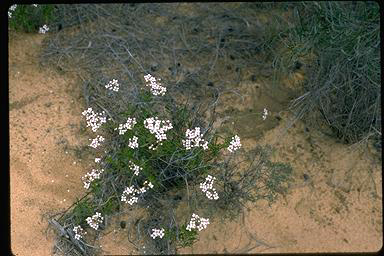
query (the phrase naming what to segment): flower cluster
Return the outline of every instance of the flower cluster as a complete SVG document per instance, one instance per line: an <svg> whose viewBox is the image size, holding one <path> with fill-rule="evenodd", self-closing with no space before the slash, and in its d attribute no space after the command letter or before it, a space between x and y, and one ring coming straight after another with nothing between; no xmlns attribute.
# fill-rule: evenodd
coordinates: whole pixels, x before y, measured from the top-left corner
<svg viewBox="0 0 384 256"><path fill-rule="evenodd" d="M139 166L135 164L131 161L129 161L130 166L129 167L133 172L134 170L134 175L138 176L140 171L141 169L142 171L142 167Z"/></svg>
<svg viewBox="0 0 384 256"><path fill-rule="evenodd" d="M156 96L159 95L164 96L166 91L166 87L161 86L161 83L159 83L156 81L156 78L149 74L148 74L144 76L145 81L147 82L146 86L150 86L151 88L151 93ZM157 79L159 81L162 79ZM149 84L147 83L150 82Z"/></svg>
<svg viewBox="0 0 384 256"><path fill-rule="evenodd" d="M203 134L200 134L200 127L195 127L193 130L187 129L186 134L186 140L182 140L182 142L185 148L189 150L190 149L194 147L197 147L202 146L204 150L208 149L208 142L203 139L202 140Z"/></svg>
<svg viewBox="0 0 384 256"><path fill-rule="evenodd" d="M95 132L96 132L99 127L104 123L106 123L107 120L106 119L104 110L102 113L95 113L91 107L88 108L88 109L82 112L82 115L86 117L87 123L87 127L91 126L92 131Z"/></svg>
<svg viewBox="0 0 384 256"><path fill-rule="evenodd" d="M150 182L146 181L143 183L143 187L142 187L138 189L134 188L134 186L126 187L121 197L121 201L128 203L131 205L132 205L138 201L138 196L146 192L148 188L153 188L153 184ZM128 196L131 195L131 196L128 201L127 199L127 195Z"/></svg>
<svg viewBox="0 0 384 256"><path fill-rule="evenodd" d="M134 195L138 194L136 193L138 192L137 189L135 189L133 185L130 187L126 187L121 197L121 201L128 203L131 205L132 205L138 201L138 197ZM127 196L129 195L132 194L131 198L127 201Z"/></svg>
<svg viewBox="0 0 384 256"><path fill-rule="evenodd" d="M229 146L228 145L228 149L231 153L232 152L240 148L241 146L240 137L237 135L235 135L232 139Z"/></svg>
<svg viewBox="0 0 384 256"><path fill-rule="evenodd" d="M168 120L159 120L158 117L152 117L144 120L144 124L145 128L149 129L150 133L155 135L158 144L160 141L160 145L162 145L161 141L168 139L165 133L165 132L173 128L172 123ZM155 150L154 145L150 145L149 148Z"/></svg>
<svg viewBox="0 0 384 256"><path fill-rule="evenodd" d="M75 234L75 239L79 240L84 237L82 236L86 234L87 234L79 224L77 227L76 225L73 229L73 230Z"/></svg>
<svg viewBox="0 0 384 256"><path fill-rule="evenodd" d="M268 114L268 111L265 107L263 111L263 117L262 115L263 120L265 120Z"/></svg>
<svg viewBox="0 0 384 256"><path fill-rule="evenodd" d="M105 85L105 89L106 88L113 91L118 92L119 88L119 84L117 79L112 79L114 80L109 81L107 85Z"/></svg>
<svg viewBox="0 0 384 256"><path fill-rule="evenodd" d="M138 148L139 144L138 146L138 137L136 136L131 137L133 138L129 138L128 145L129 147L133 149Z"/></svg>
<svg viewBox="0 0 384 256"><path fill-rule="evenodd" d="M151 236L154 240L157 236L158 237L162 238L164 235L164 228L158 229L154 229L156 228L152 229L152 233Z"/></svg>
<svg viewBox="0 0 384 256"><path fill-rule="evenodd" d="M43 26L39 28L39 33L44 34L49 31L49 27L47 25L43 25Z"/></svg>
<svg viewBox="0 0 384 256"><path fill-rule="evenodd" d="M8 12L8 17L11 18L12 16L12 14L15 10L17 6L17 4L13 4L15 5L11 5Z"/></svg>
<svg viewBox="0 0 384 256"><path fill-rule="evenodd" d="M190 221L186 228L186 230L191 231L192 229L196 229L197 228L199 232L200 231L206 228L209 223L209 219L199 217L197 214L193 213ZM196 224L197 223L199 224Z"/></svg>
<svg viewBox="0 0 384 256"><path fill-rule="evenodd" d="M141 193L147 192L146 191L146 190L149 186L149 188L153 188L154 186L151 182L145 181L144 180L143 186L144 187L140 188Z"/></svg>
<svg viewBox="0 0 384 256"><path fill-rule="evenodd" d="M134 125L137 123L135 118L128 118L126 123L122 124L119 124L119 127L114 129L115 130L119 129L119 135L123 135L128 129L132 130Z"/></svg>
<svg viewBox="0 0 384 256"><path fill-rule="evenodd" d="M212 175L208 175L203 183L200 183L200 188L201 188L203 193L205 193L208 199L212 200L212 199L216 200L219 199L218 193L216 191L214 187L213 189L213 183L216 178L211 176Z"/></svg>
<svg viewBox="0 0 384 256"><path fill-rule="evenodd" d="M97 148L100 144L100 142L103 142L105 140L104 137L103 137L99 135L98 134L96 138L92 140L91 144L88 146L94 147L92 148Z"/></svg>
<svg viewBox="0 0 384 256"><path fill-rule="evenodd" d="M104 169L99 170L95 169L91 169L93 170L89 173L89 172L84 176L82 178L84 184L84 188L87 189L89 188L91 182L95 180L96 179L100 179L100 173L101 175L104 171Z"/></svg>
<svg viewBox="0 0 384 256"><path fill-rule="evenodd" d="M97 212L96 213L96 214L91 217L88 217L86 220L89 225L96 230L98 229L100 223L101 224L103 221L103 216L102 218L101 213Z"/></svg>

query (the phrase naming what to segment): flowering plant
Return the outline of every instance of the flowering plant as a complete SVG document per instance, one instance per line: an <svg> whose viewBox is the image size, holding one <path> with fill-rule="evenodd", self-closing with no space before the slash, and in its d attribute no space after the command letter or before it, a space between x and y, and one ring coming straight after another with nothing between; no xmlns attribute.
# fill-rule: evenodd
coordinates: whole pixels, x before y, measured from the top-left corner
<svg viewBox="0 0 384 256"><path fill-rule="evenodd" d="M49 29L48 24L54 20L54 5L50 4L45 5L45 4L20 5L14 4L9 7L8 11L8 15L9 25L11 29L25 31L25 32L46 33Z"/></svg>
<svg viewBox="0 0 384 256"><path fill-rule="evenodd" d="M233 134L223 138L213 132L212 123L207 125L186 105L180 107L175 104L153 75L145 75L144 80L150 83L150 90L145 87L137 93L138 98L126 107L124 113L89 108L82 113L89 128L98 133L89 146L98 153L95 161L99 169L93 169L83 177L84 187L92 196L78 202L73 211L76 217L72 224L76 226L75 239L86 239L82 228L90 227L97 231L105 218L111 213L142 207L148 211L151 217L143 221L147 243L154 243L158 247L167 247L168 242L174 243L174 248L192 245L200 233L207 229L214 218L213 213L221 210L230 211L236 202L241 203L252 198L250 191L257 177L248 173L246 177L238 179L229 164L241 151L242 146L239 135ZM184 199L188 206L184 218L178 219L173 211L169 215L169 209L181 210L180 203ZM118 94L122 92L110 86L105 86L104 90L111 90L110 94ZM118 81L112 80L115 86Z"/></svg>

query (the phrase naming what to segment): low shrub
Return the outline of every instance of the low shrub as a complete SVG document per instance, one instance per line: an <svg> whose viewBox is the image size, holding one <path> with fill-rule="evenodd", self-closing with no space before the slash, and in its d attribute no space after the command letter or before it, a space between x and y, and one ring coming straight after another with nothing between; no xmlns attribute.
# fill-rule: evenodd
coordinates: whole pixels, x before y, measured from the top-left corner
<svg viewBox="0 0 384 256"><path fill-rule="evenodd" d="M36 5L38 4L28 5L23 4L21 5L16 5L16 4L9 7L8 14L9 27L17 31L30 32L37 32L44 33L41 31L48 31L47 28L49 29L46 24L48 24L54 20L54 5Z"/></svg>
<svg viewBox="0 0 384 256"><path fill-rule="evenodd" d="M135 100L126 104L126 108L116 115L107 117L108 110L97 112L91 107L82 113L93 132L98 134L89 144L96 150L95 168L83 176L84 187L89 192L71 208L56 221L65 227L74 246L86 254L96 253L95 248L84 242L106 227L105 222L109 215L123 213L130 209L142 208L148 213L148 217L144 218L137 230L147 253L164 254L175 253L179 247L191 246L198 238L198 233L207 227L214 216L232 217L237 216L249 202L260 200L274 201L278 193L285 193L292 169L286 164L274 163L269 160L271 149L258 147L249 154L244 154L239 136L230 133L224 137L212 131L212 122L206 122L186 104L181 106L175 105L170 95L165 95L166 90L152 75L146 75L147 85L151 86L150 92L142 88L137 92L133 91ZM120 85L117 80L113 80L104 87L118 95ZM97 231L89 232L88 225Z"/></svg>
<svg viewBox="0 0 384 256"><path fill-rule="evenodd" d="M295 26L283 32L281 38L286 46L284 51L277 56L280 68L287 73L294 73L303 66L306 76L303 95L293 101L292 107L298 118L306 117L313 120L322 120L333 130L334 135L346 143L355 143L373 137L381 141L381 76L380 63L380 24L379 5L375 2L321 2L301 3L292 7ZM319 111L320 115L314 114Z"/></svg>

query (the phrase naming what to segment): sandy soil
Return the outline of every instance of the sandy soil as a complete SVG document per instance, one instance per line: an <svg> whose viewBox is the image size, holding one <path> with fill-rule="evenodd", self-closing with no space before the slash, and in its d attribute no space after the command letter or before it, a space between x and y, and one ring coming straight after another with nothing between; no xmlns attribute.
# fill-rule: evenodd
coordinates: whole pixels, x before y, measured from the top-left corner
<svg viewBox="0 0 384 256"><path fill-rule="evenodd" d="M193 247L179 250L180 253L244 253L267 252L315 252L376 251L382 247L382 185L381 163L372 148L354 149L339 143L300 121L292 128L284 132L290 115L282 110L291 96L290 91L304 75L297 73L283 84L285 89L271 88L267 80L243 83L237 89L244 97L226 95L221 99L224 104L218 107L224 121L226 115L230 115L229 123L233 122L233 127L241 137L245 150L257 144L272 144L277 149L273 160L291 163L294 170L294 181L285 197L280 197L271 208L261 202L236 220L223 223L214 219L208 229L201 232L199 240ZM11 200L11 244L14 255L52 255L53 233L46 235L47 221L41 217L45 214L58 212L68 207L84 193L80 178L88 171L92 154L87 153L88 136L81 129L81 112L84 108L80 88L74 78L54 72L47 67L41 69L36 61L44 35L11 33L9 43L10 148ZM137 253L127 240L127 229L120 228L120 221L134 220L127 215L109 219L110 224L100 242L106 254L126 254ZM260 118L264 106L271 112L265 122Z"/></svg>
<svg viewBox="0 0 384 256"><path fill-rule="evenodd" d="M30 256L53 255L54 237L53 229L48 229L47 217L65 210L73 204L77 198L83 197L85 191L80 178L93 166L93 151L88 146L91 131L86 133L81 112L85 109L83 105L82 88L77 87L80 83L74 78L69 75L59 74L48 67L41 67L38 63L39 52L45 35L17 33L11 31L9 41L9 71L10 143L11 221L11 247L13 255L22 256L26 255ZM127 242L128 234L127 229L130 222L134 223L143 215L136 213L133 219L130 214L114 217L107 217L109 225L100 237L98 244L102 246L104 254L137 254L137 249ZM127 221L127 228L123 229L120 225L120 221Z"/></svg>
<svg viewBox="0 0 384 256"><path fill-rule="evenodd" d="M270 83L262 79L254 83L244 82L236 89L244 96L242 99L235 95L227 95L218 108L223 120L230 111L229 123L242 139L244 149L251 149L257 144L273 146L276 151L272 160L290 163L294 171L294 180L286 196L281 197L269 208L267 203L261 201L254 205L247 205L251 210L246 212L236 220L223 222L217 219L205 230L200 233L199 240L192 247L179 250L180 253L253 253L264 252L268 253L307 252L372 252L380 250L383 244L382 225L382 163L377 151L370 146L366 147L351 147L337 142L315 128L298 120L289 130L292 116L283 109L293 90L298 87L304 75L299 71L283 81L279 88L271 88ZM266 120L262 121L261 114L265 106L270 113Z"/></svg>
<svg viewBox="0 0 384 256"><path fill-rule="evenodd" d="M295 180L285 197L280 197L270 209L267 204L260 202L249 211L245 211L244 216L240 216L236 221L221 223L218 219L206 230L200 233L199 241L190 248L182 249L180 253L230 253L287 252L370 252L379 250L382 246L382 210L381 163L376 161L370 154L361 150L352 151L345 146L336 143L315 132L305 132L305 126L301 123L297 123L296 128L288 132L287 136L279 137L278 129L269 130L260 141L248 139L243 141L244 146L249 148L257 143L274 145L276 149L274 160L290 162L294 169ZM284 120L279 126L283 126Z"/></svg>
<svg viewBox="0 0 384 256"><path fill-rule="evenodd" d="M9 40L9 65L10 147L11 231L11 244L12 252L16 255L51 255L53 244L53 236L45 234L48 223L43 215L56 213L70 206L75 200L76 196L80 197L83 192L81 178L87 166L84 160L78 158L81 147L87 144L87 138L79 137L81 114L83 109L81 97L81 89L76 87L76 81L67 75L60 75L48 68L41 69L38 64L37 57L41 48L41 42L45 35L33 34L22 34L11 32Z"/></svg>

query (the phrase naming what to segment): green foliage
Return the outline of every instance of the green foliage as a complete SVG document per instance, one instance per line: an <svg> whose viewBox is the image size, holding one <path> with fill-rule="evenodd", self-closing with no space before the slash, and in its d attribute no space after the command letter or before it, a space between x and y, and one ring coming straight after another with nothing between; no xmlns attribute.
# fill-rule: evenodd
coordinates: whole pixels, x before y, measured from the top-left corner
<svg viewBox="0 0 384 256"><path fill-rule="evenodd" d="M120 199L112 196L103 204L101 210L103 215L107 215L112 214L118 211L120 206L118 200Z"/></svg>
<svg viewBox="0 0 384 256"><path fill-rule="evenodd" d="M190 117L186 107L165 106L165 111L158 119L170 119L174 127L167 132L167 139L154 150L147 148L156 141L155 135L150 133L148 129L144 127L144 120L157 112L150 107L156 108L152 105L153 97L147 92L139 92L139 98L140 102L147 102L146 107L138 107L122 113L124 117L135 117L137 122L133 130L129 130L122 136L117 137L119 142L114 152L114 158L108 157L106 161L110 164L108 171L122 174L121 179L131 184L133 177L133 173L129 168L129 162L132 161L143 168L142 173L138 179L139 183L149 179L154 184L161 190L169 190L175 187L186 184L182 176L188 178L197 177L206 172L208 168L200 168L203 162L207 163L216 157L224 146L216 143L216 139L212 141L206 151L200 148L193 149L192 152L185 150L181 141L185 136L185 132L188 127ZM139 148L133 149L128 146L129 139L136 135L138 139Z"/></svg>
<svg viewBox="0 0 384 256"><path fill-rule="evenodd" d="M89 188L95 196L99 196L102 192L101 184L100 180L96 180L94 181L90 184L90 188Z"/></svg>
<svg viewBox="0 0 384 256"><path fill-rule="evenodd" d="M171 229L165 229L164 236L165 239L169 239L171 242L175 242L177 243L177 247L188 247L192 246L194 242L198 239L198 235L197 230L194 229L190 231L186 229L186 225L182 225L182 227L177 231L175 228L170 230Z"/></svg>
<svg viewBox="0 0 384 256"><path fill-rule="evenodd" d="M73 210L71 215L73 216L74 223L75 227L77 225L82 225L86 224L86 218L93 215L94 214L94 210L92 205L91 204L88 199L85 199L81 201L78 201L76 205Z"/></svg>
<svg viewBox="0 0 384 256"><path fill-rule="evenodd" d="M8 19L10 28L18 31L31 32L37 32L44 24L48 24L54 20L54 5L37 5L37 7L30 5L26 5L17 5L16 9L12 12L12 16Z"/></svg>

